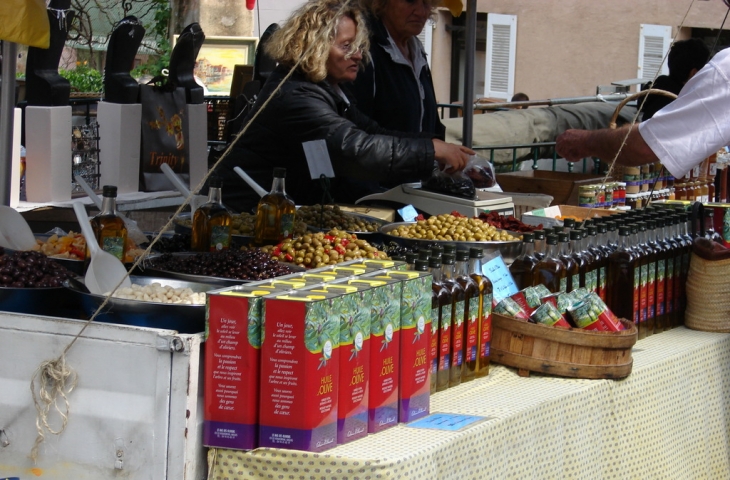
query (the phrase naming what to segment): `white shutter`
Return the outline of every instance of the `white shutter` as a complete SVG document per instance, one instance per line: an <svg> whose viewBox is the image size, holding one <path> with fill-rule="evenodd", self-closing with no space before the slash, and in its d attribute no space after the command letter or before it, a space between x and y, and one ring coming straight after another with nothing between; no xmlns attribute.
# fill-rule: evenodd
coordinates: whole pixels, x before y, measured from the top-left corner
<svg viewBox="0 0 730 480"><path fill-rule="evenodd" d="M433 30L435 27L435 23L430 19L428 19L423 29L418 37L424 47L427 58L428 65L431 69L432 48Z"/></svg>
<svg viewBox="0 0 730 480"><path fill-rule="evenodd" d="M670 46L672 30L671 26L641 24L640 36L637 78L647 81L653 80L657 75L657 71L661 75L668 75L668 67L665 58Z"/></svg>
<svg viewBox="0 0 730 480"><path fill-rule="evenodd" d="M489 13L487 19L486 59L485 74L485 89L484 96L509 100L514 93L514 81L516 38L516 29L517 17L513 15L493 14Z"/></svg>

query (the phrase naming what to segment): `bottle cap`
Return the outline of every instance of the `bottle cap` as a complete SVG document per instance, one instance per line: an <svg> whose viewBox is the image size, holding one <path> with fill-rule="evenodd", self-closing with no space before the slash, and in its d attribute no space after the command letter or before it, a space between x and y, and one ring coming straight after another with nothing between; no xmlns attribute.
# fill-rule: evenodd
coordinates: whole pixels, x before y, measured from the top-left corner
<svg viewBox="0 0 730 480"><path fill-rule="evenodd" d="M117 186L110 185L107 185L103 186L103 196L106 197L116 197L117 195Z"/></svg>
<svg viewBox="0 0 730 480"><path fill-rule="evenodd" d="M533 232L535 241L536 240L541 240L545 239L545 231L543 230L534 230Z"/></svg>
<svg viewBox="0 0 730 480"><path fill-rule="evenodd" d="M561 232L557 234L558 238L558 242L563 243L563 242L567 242L569 239L569 234L566 232Z"/></svg>
<svg viewBox="0 0 730 480"><path fill-rule="evenodd" d="M221 177L217 176L211 176L209 179L209 188L221 188L223 183L223 181Z"/></svg>
<svg viewBox="0 0 730 480"><path fill-rule="evenodd" d="M442 263L445 265L453 265L455 261L455 255L452 253L443 253L442 258Z"/></svg>
<svg viewBox="0 0 730 480"><path fill-rule="evenodd" d="M459 261L468 261L469 257L469 251L465 250L458 250L456 253L456 260Z"/></svg>
<svg viewBox="0 0 730 480"><path fill-rule="evenodd" d="M478 247L471 247L469 250L469 257L472 258L483 258L483 249Z"/></svg>
<svg viewBox="0 0 730 480"><path fill-rule="evenodd" d="M405 261L409 264L415 264L415 263L418 258L418 254L414 252L407 252L405 256Z"/></svg>
<svg viewBox="0 0 730 480"><path fill-rule="evenodd" d="M452 244L447 244L443 246L443 253L448 253L455 254L456 252L456 245Z"/></svg>
<svg viewBox="0 0 730 480"><path fill-rule="evenodd" d="M534 243L535 235L532 233L527 232L522 234L523 240L523 242L528 243Z"/></svg>
<svg viewBox="0 0 730 480"><path fill-rule="evenodd" d="M627 226L620 226L618 230L619 237L620 236L628 236L630 233L630 228Z"/></svg>
<svg viewBox="0 0 730 480"><path fill-rule="evenodd" d="M441 266L441 259L438 257L433 257L433 256L428 258L428 266L431 268L440 268Z"/></svg>
<svg viewBox="0 0 730 480"><path fill-rule="evenodd" d="M546 244L549 245L557 245L558 240L558 236L554 234L550 234L546 235Z"/></svg>
<svg viewBox="0 0 730 480"><path fill-rule="evenodd" d="M418 271L428 271L429 263L428 261L424 260L417 259L415 262L415 270Z"/></svg>
<svg viewBox="0 0 730 480"><path fill-rule="evenodd" d="M281 167L277 167L273 169L273 177L276 178L285 178L286 176L286 168Z"/></svg>
<svg viewBox="0 0 730 480"><path fill-rule="evenodd" d="M563 220L563 223L564 227L571 228L571 229L575 227L575 219L571 218L567 218Z"/></svg>
<svg viewBox="0 0 730 480"><path fill-rule="evenodd" d="M579 240L582 238L582 234L580 230L571 230L570 233L570 240Z"/></svg>

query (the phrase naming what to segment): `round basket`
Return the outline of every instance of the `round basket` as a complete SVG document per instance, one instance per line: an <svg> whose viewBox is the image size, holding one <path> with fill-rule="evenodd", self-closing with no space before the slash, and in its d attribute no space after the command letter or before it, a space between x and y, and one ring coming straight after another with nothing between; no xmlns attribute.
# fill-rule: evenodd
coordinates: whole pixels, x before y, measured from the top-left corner
<svg viewBox="0 0 730 480"><path fill-rule="evenodd" d="M712 332L730 332L730 297L726 296L730 288L730 259L714 260L707 260L693 253L691 258L686 285L687 307L685 314L685 326L691 329Z"/></svg>

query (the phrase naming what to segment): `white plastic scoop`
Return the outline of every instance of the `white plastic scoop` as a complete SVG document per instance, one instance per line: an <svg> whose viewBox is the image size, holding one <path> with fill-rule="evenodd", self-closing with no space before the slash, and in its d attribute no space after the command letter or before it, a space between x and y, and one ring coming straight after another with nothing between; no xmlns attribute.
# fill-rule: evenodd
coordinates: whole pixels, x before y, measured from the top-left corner
<svg viewBox="0 0 730 480"><path fill-rule="evenodd" d="M128 232L129 237L138 245L149 242L149 238L145 235L135 222L118 211L117 214L124 222ZM84 178L75 174L74 179L82 188L100 211L102 208L102 200L87 183Z"/></svg>
<svg viewBox="0 0 730 480"><path fill-rule="evenodd" d="M104 294L113 290L121 283L120 287L131 287L131 282L127 274L127 271L122 262L114 256L100 248L96 240L84 206L79 202L74 202L73 208L91 254L91 259L85 277L85 283L90 292L94 294Z"/></svg>
<svg viewBox="0 0 730 480"><path fill-rule="evenodd" d="M0 205L0 241L3 241L2 246L8 248L15 250L24 251L31 250L37 243L34 235L26 220L22 216L19 212L12 208L4 205Z"/></svg>
<svg viewBox="0 0 730 480"><path fill-rule="evenodd" d="M160 168L165 175L173 184L178 191L186 198L190 197L191 193L190 191L183 181L171 169L167 163L163 163ZM197 208L207 200L207 196L195 195L190 199L191 213L194 213Z"/></svg>
<svg viewBox="0 0 730 480"><path fill-rule="evenodd" d="M269 192L264 189L239 167L234 167L234 171L261 197L269 193Z"/></svg>

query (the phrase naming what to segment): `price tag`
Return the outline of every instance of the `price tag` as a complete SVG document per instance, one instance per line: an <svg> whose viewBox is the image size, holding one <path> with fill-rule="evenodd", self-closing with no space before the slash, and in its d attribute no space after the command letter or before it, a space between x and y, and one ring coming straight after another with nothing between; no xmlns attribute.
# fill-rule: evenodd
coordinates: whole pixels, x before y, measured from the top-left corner
<svg viewBox="0 0 730 480"><path fill-rule="evenodd" d="M406 427L431 429L451 431L459 431L485 421L489 419L490 417L442 413L436 413L415 421L406 424Z"/></svg>
<svg viewBox="0 0 730 480"><path fill-rule="evenodd" d="M401 217L406 222L411 222L415 220L418 214L415 208L411 205L407 205L402 208L397 210Z"/></svg>
<svg viewBox="0 0 730 480"><path fill-rule="evenodd" d="M500 301L504 298L518 292L518 289L509 270L500 255L485 263L482 267L482 272L491 282L493 286L493 295L496 302Z"/></svg>
<svg viewBox="0 0 730 480"><path fill-rule="evenodd" d="M319 179L323 175L329 178L334 178L335 176L325 140L315 140L302 143L303 148L310 172L310 175L313 180Z"/></svg>

